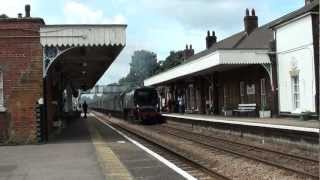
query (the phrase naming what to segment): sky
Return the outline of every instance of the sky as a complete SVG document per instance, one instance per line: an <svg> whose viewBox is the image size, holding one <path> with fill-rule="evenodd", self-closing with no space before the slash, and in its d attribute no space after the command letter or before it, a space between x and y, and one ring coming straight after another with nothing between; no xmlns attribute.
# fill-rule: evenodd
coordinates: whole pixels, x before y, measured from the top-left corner
<svg viewBox="0 0 320 180"><path fill-rule="evenodd" d="M243 20L246 8L254 8L259 19L259 26L267 23L273 20L299 8L304 5L304 0L0 0L0 14L4 13L11 17L16 17L18 13L24 13L24 4L31 4L31 16L44 18L45 24L127 24L127 39L126 46L118 57L101 78L97 84L107 84L116 82L127 74L129 70L129 64L134 51L143 49L151 51L157 54L158 60L163 60L168 56L170 51L176 51L184 49L186 44L192 44L196 53L205 49L205 39L207 30L215 31L218 41L227 37L244 29Z"/></svg>

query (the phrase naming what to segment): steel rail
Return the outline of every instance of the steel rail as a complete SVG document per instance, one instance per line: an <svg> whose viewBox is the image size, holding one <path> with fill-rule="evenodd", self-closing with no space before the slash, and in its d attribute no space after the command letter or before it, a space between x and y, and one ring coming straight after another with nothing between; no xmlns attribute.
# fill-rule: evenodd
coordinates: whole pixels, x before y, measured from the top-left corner
<svg viewBox="0 0 320 180"><path fill-rule="evenodd" d="M280 154L284 156L288 156L294 158L303 160L308 161L310 161L314 163L319 163L319 160L317 160L307 157L299 155L297 155L286 153L279 151L273 150L268 148L264 148L248 144L239 142L237 142L223 138L210 136L208 135L198 133L194 132L191 132L184 129L171 126L167 124L162 126L165 126L166 128L170 128L186 132L187 133L192 133L202 137L214 139L218 141L228 142L229 143L241 145L250 147L251 148L260 149L258 150L267 151L273 153Z"/></svg>
<svg viewBox="0 0 320 180"><path fill-rule="evenodd" d="M219 147L215 145L210 144L205 142L201 142L193 139L189 137L189 138L184 135L178 135L171 132L169 132L160 128L157 129L161 131L166 131L164 132L173 136L199 144L203 146L219 150L233 154L253 160L263 163L280 168L296 173L300 174L317 179L319 176L308 172L293 168L286 166L276 162L264 159L260 157L251 156L251 155L235 151L236 150L231 150L224 147ZM189 135L192 132L188 132ZM246 151L247 153L250 151Z"/></svg>

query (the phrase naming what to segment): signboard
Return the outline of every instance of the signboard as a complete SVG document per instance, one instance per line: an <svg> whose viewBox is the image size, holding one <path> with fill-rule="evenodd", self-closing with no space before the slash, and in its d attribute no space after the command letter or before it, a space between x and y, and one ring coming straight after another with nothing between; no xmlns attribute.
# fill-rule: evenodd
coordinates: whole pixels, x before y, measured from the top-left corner
<svg viewBox="0 0 320 180"><path fill-rule="evenodd" d="M255 84L250 84L252 85L247 85L247 95L254 95L255 93Z"/></svg>

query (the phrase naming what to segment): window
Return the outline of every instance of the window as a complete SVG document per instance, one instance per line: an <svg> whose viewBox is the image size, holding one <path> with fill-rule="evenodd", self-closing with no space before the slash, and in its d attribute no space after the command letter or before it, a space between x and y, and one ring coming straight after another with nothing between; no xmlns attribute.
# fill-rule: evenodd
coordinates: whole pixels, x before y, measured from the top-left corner
<svg viewBox="0 0 320 180"><path fill-rule="evenodd" d="M190 84L189 87L189 95L190 99L189 100L190 104L189 105L190 109L194 109L195 107L195 100L194 91L193 84Z"/></svg>
<svg viewBox="0 0 320 180"><path fill-rule="evenodd" d="M263 79L260 79L260 83L261 93L260 92L261 96L261 107L263 107L263 108L267 106L267 102L266 91L266 81L263 77Z"/></svg>
<svg viewBox="0 0 320 180"><path fill-rule="evenodd" d="M210 85L209 88L209 95L208 100L209 98L209 104L212 105L213 103L213 85Z"/></svg>
<svg viewBox="0 0 320 180"><path fill-rule="evenodd" d="M245 93L245 82L244 81L240 81L240 97L241 103L244 103Z"/></svg>
<svg viewBox="0 0 320 180"><path fill-rule="evenodd" d="M300 99L299 84L299 77L297 74L296 76L292 76L291 80L292 84L292 91L293 103L293 107L294 109L298 109L300 106Z"/></svg>
<svg viewBox="0 0 320 180"><path fill-rule="evenodd" d="M223 91L224 97L224 106L227 107L228 105L228 89L227 85L224 85Z"/></svg>
<svg viewBox="0 0 320 180"><path fill-rule="evenodd" d="M4 105L4 99L3 96L4 98L3 89L3 74L1 70L0 72L0 107L3 107Z"/></svg>

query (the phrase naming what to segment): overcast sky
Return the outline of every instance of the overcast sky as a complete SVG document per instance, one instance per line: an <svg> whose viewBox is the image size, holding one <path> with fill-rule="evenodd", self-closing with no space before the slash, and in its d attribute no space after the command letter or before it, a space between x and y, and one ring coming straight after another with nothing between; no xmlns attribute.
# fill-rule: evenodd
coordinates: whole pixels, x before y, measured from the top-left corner
<svg viewBox="0 0 320 180"><path fill-rule="evenodd" d="M24 13L24 4L31 4L31 16L42 17L47 24L79 24L86 23L103 24L107 23L120 24L128 24L127 31L127 45L120 55L110 67L98 83L105 84L116 82L122 77L126 75L129 69L129 64L133 51L144 49L149 50L157 54L158 60L162 60L168 55L171 50L179 50L184 49L185 44L192 44L197 53L205 48L205 38L207 30L215 30L218 41L244 29L243 24L243 17L245 12L245 8L255 8L256 14L259 18L259 26L277 18L303 6L305 0L45 0L0 0L1 4L0 9L0 14L4 13L12 17L16 17L19 12Z"/></svg>

